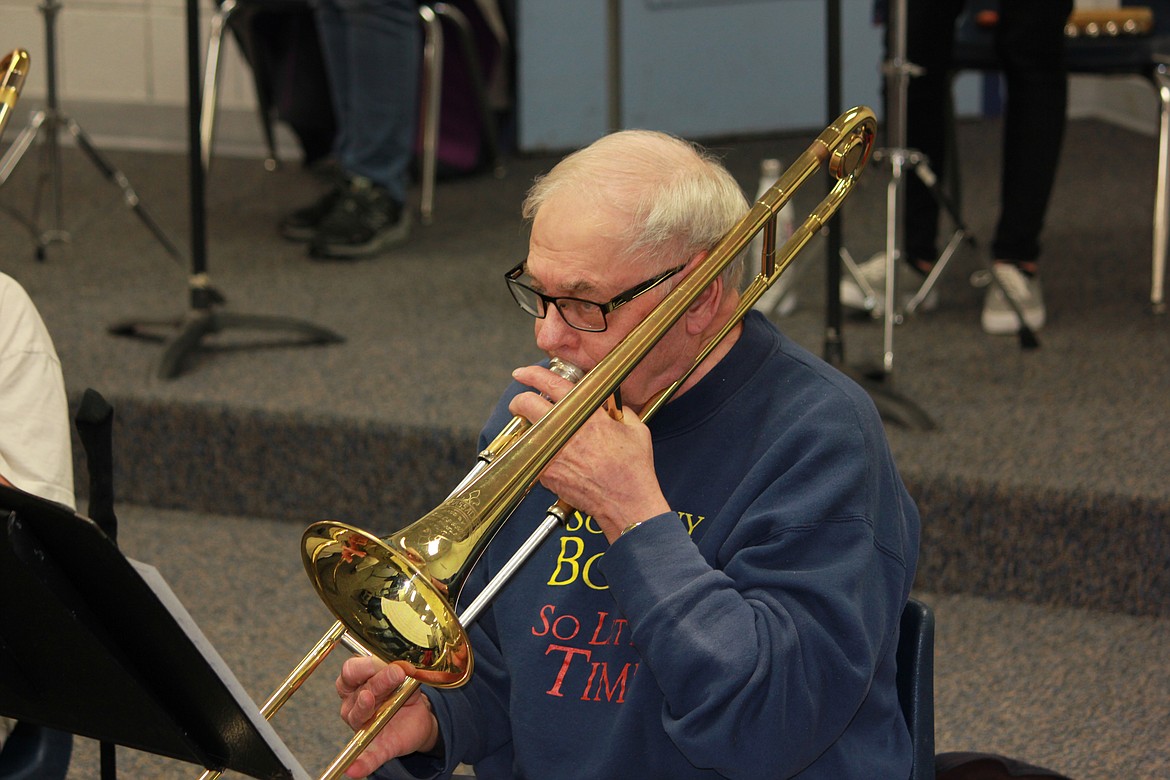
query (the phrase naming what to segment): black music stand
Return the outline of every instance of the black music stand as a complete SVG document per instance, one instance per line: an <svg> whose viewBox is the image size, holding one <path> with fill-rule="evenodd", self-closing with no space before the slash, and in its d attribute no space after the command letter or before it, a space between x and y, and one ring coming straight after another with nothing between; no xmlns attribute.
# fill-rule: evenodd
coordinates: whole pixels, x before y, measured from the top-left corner
<svg viewBox="0 0 1170 780"><path fill-rule="evenodd" d="M207 266L205 171L202 159L200 124L202 109L199 44L199 0L186 0L186 33L188 84L188 120L192 271L189 280L190 308L185 316L166 321L124 322L108 327L110 334L159 341L168 340L151 331L160 326L177 331L165 350L157 374L162 379L174 378L179 374L189 353L199 348L205 337L231 329L292 332L300 337L281 345L292 346L323 345L343 342L344 338L328 329L290 317L234 314L218 310L226 301L222 294L212 285Z"/></svg>
<svg viewBox="0 0 1170 780"><path fill-rule="evenodd" d="M131 564L94 522L53 503L0 484L0 517L4 517L0 562L0 713L44 726L193 763L209 769L229 769L257 778L307 777L153 567Z"/></svg>

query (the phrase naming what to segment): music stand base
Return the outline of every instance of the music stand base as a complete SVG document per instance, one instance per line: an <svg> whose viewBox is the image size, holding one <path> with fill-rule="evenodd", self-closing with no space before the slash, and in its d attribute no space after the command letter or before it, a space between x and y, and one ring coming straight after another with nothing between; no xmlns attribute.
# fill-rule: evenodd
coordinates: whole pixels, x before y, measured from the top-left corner
<svg viewBox="0 0 1170 780"><path fill-rule="evenodd" d="M345 341L343 336L322 327L286 316L249 315L228 313L210 307L195 310L185 318L168 321L130 321L109 326L108 330L112 335L132 337L154 341L165 341L166 345L156 374L161 379L173 379L181 373L191 354L202 347L205 338L228 330L237 329L270 332L290 332L294 338L277 342L267 342L250 346L283 347L337 344ZM161 327L177 331L171 338L162 337L152 331Z"/></svg>
<svg viewBox="0 0 1170 780"><path fill-rule="evenodd" d="M870 396L882 419L915 430L928 431L937 428L931 417L911 400L893 391L889 384L890 375L880 369L864 371L842 367L843 372L864 389Z"/></svg>

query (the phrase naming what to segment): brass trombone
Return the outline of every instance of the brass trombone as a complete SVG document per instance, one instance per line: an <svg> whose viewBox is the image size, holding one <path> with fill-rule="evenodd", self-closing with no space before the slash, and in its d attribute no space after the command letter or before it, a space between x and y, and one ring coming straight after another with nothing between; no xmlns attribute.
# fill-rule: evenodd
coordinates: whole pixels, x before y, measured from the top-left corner
<svg viewBox="0 0 1170 780"><path fill-rule="evenodd" d="M870 108L851 108L832 123L664 300L543 418L523 431L505 431L481 455L481 464L442 504L414 523L384 539L340 522L324 521L311 525L302 536L302 561L319 594L338 620L261 710L269 718L339 641L354 651L412 667L411 675L328 767L322 778L337 779L423 682L436 687L459 687L472 673L473 655L465 632L520 565L572 510L558 500L544 521L475 600L458 617L453 606L479 554L551 460L589 416L598 409L710 283L763 231L761 270L745 288L733 317L702 351L686 374L659 394L642 411L643 420L653 415L741 319L841 205L870 157L877 123ZM825 163L837 181L834 188L776 252L776 215L795 191Z"/></svg>
<svg viewBox="0 0 1170 780"><path fill-rule="evenodd" d="M28 72L30 61L27 51L22 49L16 49L6 55L0 62L0 137L2 137L4 129L14 109Z"/></svg>

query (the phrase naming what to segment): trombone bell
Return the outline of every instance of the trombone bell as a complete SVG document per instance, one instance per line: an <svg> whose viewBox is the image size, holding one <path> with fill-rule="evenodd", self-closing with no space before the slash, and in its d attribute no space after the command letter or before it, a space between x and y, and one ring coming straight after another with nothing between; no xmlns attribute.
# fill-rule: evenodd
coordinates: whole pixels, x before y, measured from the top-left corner
<svg viewBox="0 0 1170 780"><path fill-rule="evenodd" d="M397 548L393 543L341 522L323 521L312 524L302 536L302 558L307 571L325 605L369 651L386 662L405 662L412 667L411 675L434 687L456 687L465 682L472 672L472 657L466 633L444 594L447 587L427 574L416 550Z"/></svg>

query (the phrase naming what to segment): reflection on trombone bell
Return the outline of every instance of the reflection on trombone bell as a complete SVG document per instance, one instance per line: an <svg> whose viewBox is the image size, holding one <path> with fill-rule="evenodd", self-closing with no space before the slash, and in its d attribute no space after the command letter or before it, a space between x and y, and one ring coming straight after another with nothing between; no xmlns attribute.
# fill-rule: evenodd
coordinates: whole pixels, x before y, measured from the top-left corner
<svg viewBox="0 0 1170 780"><path fill-rule="evenodd" d="M480 553L571 437L617 391L619 386L702 294L739 257L757 234L763 235L759 272L738 297L733 314L702 347L688 371L639 410L642 421L650 419L729 335L848 196L868 160L877 126L869 108L854 108L831 124L676 287L557 403L539 421L516 432L511 425L486 449L491 455L443 503L416 522L382 539L345 523L327 521L311 524L302 537L302 560L316 589L337 620L261 710L269 718L339 641L355 652L408 667L411 675L335 759L321 777L337 779L422 684L451 688L467 682L475 663L466 631L527 558L574 510L560 500L548 509L546 518L461 615L453 607ZM836 185L780 248L776 247L777 215L794 193L825 164L837 179Z"/></svg>

